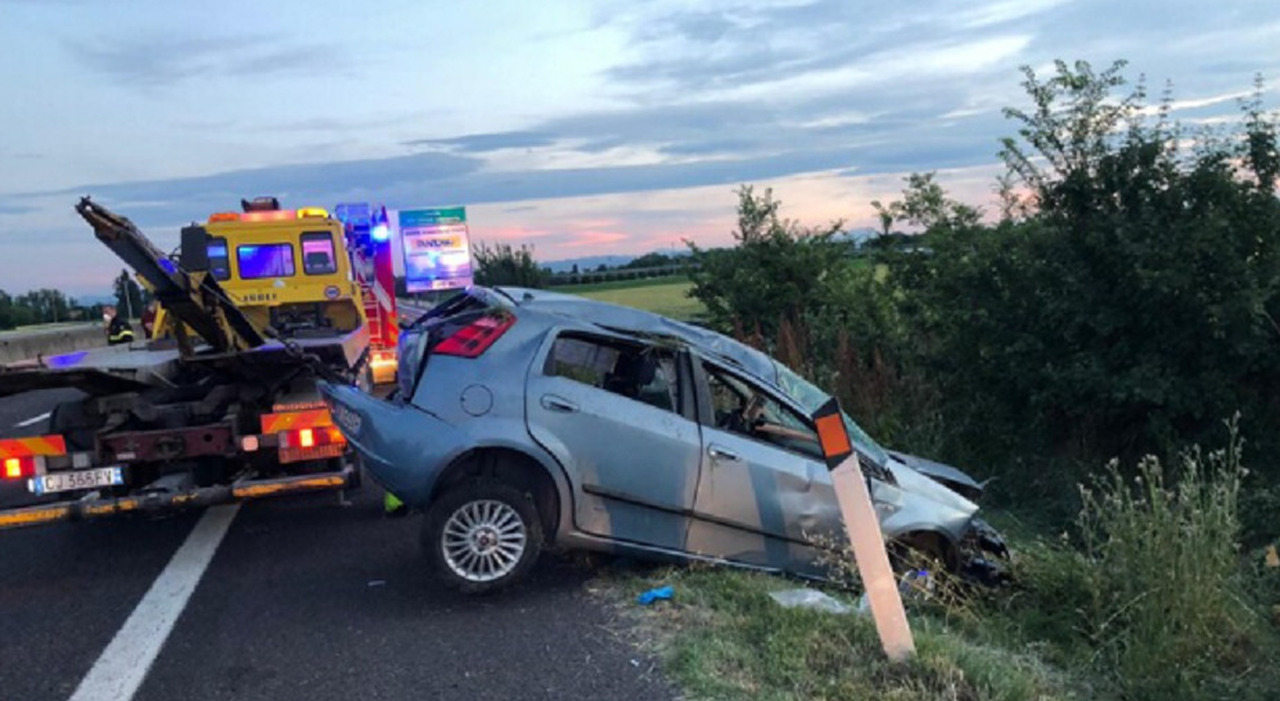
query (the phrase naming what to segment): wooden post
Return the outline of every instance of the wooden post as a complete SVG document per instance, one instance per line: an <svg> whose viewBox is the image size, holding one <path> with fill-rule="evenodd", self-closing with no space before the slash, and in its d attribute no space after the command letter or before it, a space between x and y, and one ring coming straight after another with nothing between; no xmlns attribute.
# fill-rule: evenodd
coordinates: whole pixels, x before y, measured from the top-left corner
<svg viewBox="0 0 1280 701"><path fill-rule="evenodd" d="M912 656L915 652L913 639L865 478L861 471L856 453L853 449L837 400L833 398L814 414L814 421L828 466L832 471L833 486L851 543L856 563L867 594L873 618L886 655L891 661L900 662Z"/></svg>

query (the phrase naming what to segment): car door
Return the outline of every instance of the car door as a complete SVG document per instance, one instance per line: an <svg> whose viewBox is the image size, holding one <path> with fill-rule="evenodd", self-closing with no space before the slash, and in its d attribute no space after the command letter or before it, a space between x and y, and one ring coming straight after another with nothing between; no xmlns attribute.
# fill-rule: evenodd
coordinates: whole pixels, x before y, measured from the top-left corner
<svg viewBox="0 0 1280 701"><path fill-rule="evenodd" d="M815 570L816 552L806 544L813 535L836 535L841 529L840 516L814 429L807 418L771 390L735 371L711 361L699 358L693 364L703 441L702 467L687 548L692 551L754 564L806 572ZM761 422L743 421L742 410L751 410ZM758 405L751 409L753 396Z"/></svg>
<svg viewBox="0 0 1280 701"><path fill-rule="evenodd" d="M683 549L701 466L701 431L694 417L692 392L683 376L687 375L687 355L606 335L567 332L552 336L528 377L526 411L530 434L565 466L575 487L574 519L578 528L587 533L673 549Z"/></svg>

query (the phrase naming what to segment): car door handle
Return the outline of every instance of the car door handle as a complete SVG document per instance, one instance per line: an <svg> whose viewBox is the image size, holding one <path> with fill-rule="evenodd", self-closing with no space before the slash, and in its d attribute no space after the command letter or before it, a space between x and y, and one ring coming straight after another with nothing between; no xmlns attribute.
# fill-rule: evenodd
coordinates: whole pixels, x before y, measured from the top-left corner
<svg viewBox="0 0 1280 701"><path fill-rule="evenodd" d="M554 395L544 395L541 399L541 404L545 409L563 413L572 413L578 411L578 406L574 403L561 397Z"/></svg>
<svg viewBox="0 0 1280 701"><path fill-rule="evenodd" d="M716 445L711 445L708 449L708 453L710 457L716 460L720 460L730 462L739 462L741 459L737 454Z"/></svg>

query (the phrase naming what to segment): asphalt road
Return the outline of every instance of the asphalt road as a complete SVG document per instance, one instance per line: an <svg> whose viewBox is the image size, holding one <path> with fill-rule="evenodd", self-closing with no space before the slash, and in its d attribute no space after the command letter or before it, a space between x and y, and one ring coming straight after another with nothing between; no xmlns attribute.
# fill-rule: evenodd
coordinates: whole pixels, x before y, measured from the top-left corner
<svg viewBox="0 0 1280 701"><path fill-rule="evenodd" d="M674 697L649 660L616 636L617 620L584 589L594 572L561 557L544 557L528 583L495 597L473 598L454 594L433 584L417 549L418 517L390 518L381 514L381 492L369 484L345 506L331 493L251 502L216 515L231 521L220 541L205 539L213 554L204 570L192 569L188 551L214 513L191 512L164 518L121 518L0 532L0 698L29 701L104 698L105 681L133 674L142 681L123 698L156 701L164 699L658 699ZM14 424L42 415L67 394L61 391L0 399L0 435L15 435ZM196 581L188 599L171 592L174 575ZM152 642L160 647L151 667L131 651ZM163 610L177 617L165 636ZM37 420L20 431L38 433L45 427Z"/></svg>

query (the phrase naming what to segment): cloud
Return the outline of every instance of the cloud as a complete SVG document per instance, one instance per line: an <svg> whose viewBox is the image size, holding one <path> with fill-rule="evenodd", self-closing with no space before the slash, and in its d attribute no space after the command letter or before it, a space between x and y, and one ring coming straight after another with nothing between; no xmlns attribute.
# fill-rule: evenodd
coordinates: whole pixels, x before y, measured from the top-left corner
<svg viewBox="0 0 1280 701"><path fill-rule="evenodd" d="M398 206L465 203L552 247L625 232L608 247L634 246L635 232L704 231L706 215L685 226L696 205L651 210L652 200L686 201L682 193L697 193L731 215L731 188L741 182L786 182L805 193L788 197L807 211L824 211L822 197L858 197L839 182L880 183L874 197L894 197L900 176L913 170L996 168L997 139L1016 131L1000 114L1001 107L1029 108L1018 66L1051 67L1053 58L1090 60L1098 71L1117 58L1133 59L1126 76L1147 75L1155 87L1172 78L1182 120L1210 123L1237 112L1229 99L1250 86L1255 71L1280 71L1274 50L1276 13L1205 5L1197 0L981 0L961 6L934 0L906 3L896 0L704 0L695 10L684 0L603 0L589 31L606 36L592 93L542 111L515 104L487 129L415 133L410 115L373 114L359 135L342 112L271 115L220 123L216 114L185 116L189 120L211 120L208 133L281 129L310 139L308 159L325 152L316 142L332 143L341 154L376 152L390 157L237 170L169 180L110 181L13 201L0 224L18 233L45 227L54 239L80 229L63 198L89 191L146 226L167 226L232 206L244 195L277 194L292 206L367 199ZM285 36L126 39L105 35L67 47L83 66L129 87L165 87L211 77L269 76L341 68L357 53ZM505 76L494 78L489 94L500 93ZM607 206L626 210L604 217Z"/></svg>
<svg viewBox="0 0 1280 701"><path fill-rule="evenodd" d="M269 36L181 36L159 35L144 39L126 39L113 35L99 35L65 42L65 47L82 65L126 85L145 88L166 87L194 79L216 76L233 78L330 73L345 66L345 57L334 46L314 43L291 43Z"/></svg>
<svg viewBox="0 0 1280 701"><path fill-rule="evenodd" d="M503 149L516 148L532 148L552 145L556 141L550 136L543 133L523 131L502 132L474 134L442 139L417 139L404 142L404 145L414 147L434 147L471 153L485 153Z"/></svg>

